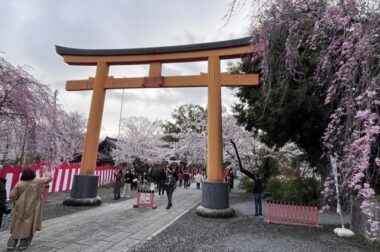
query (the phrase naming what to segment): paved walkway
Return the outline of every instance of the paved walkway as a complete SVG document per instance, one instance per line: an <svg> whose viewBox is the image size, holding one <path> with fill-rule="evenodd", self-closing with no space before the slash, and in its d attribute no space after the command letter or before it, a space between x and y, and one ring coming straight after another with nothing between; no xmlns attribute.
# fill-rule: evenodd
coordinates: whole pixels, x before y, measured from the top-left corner
<svg viewBox="0 0 380 252"><path fill-rule="evenodd" d="M137 203L135 199L131 199L112 204L106 204L89 210L85 210L77 213L48 220L43 222L42 231L36 234L31 245L27 251L93 251L105 251L110 252L125 251L157 234L183 215L190 209L200 203L201 199L201 191L194 189L185 190L181 188L176 190L173 196L173 207L168 210L165 209L167 201L166 196L161 198L156 196L157 209L137 209L133 208L133 204ZM0 233L0 248L6 248L6 243L10 233L6 231Z"/></svg>

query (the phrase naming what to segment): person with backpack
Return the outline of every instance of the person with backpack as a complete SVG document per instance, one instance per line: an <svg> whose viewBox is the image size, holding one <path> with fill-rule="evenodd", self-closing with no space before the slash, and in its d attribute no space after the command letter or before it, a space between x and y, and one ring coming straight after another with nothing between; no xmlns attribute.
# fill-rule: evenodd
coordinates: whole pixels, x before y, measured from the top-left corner
<svg viewBox="0 0 380 252"><path fill-rule="evenodd" d="M167 209L169 209L172 205L172 196L175 189L176 181L176 180L173 174L173 171L170 167L167 171L167 173L164 185L166 190L168 200L168 204L166 208Z"/></svg>

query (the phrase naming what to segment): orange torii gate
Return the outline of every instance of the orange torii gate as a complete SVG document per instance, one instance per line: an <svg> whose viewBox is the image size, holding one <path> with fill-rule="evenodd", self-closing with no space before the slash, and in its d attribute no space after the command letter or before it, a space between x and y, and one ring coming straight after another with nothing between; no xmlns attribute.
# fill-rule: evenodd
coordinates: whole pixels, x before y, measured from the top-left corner
<svg viewBox="0 0 380 252"><path fill-rule="evenodd" d="M217 42L165 47L122 49L78 49L56 46L56 52L63 57L65 62L71 65L81 65L96 66L96 77L85 80L69 80L66 84L66 90L70 91L93 90L90 112L88 121L80 172L74 179L70 197L65 199L64 204L69 205L96 205L101 204L101 200L97 195L97 185L98 177L93 174L96 166L97 151L106 90L109 89L146 88L204 87L208 87L208 150L207 179L202 188L202 204L197 211L199 215L214 216L231 216L234 212L229 206L227 183L224 183L222 147L221 95L221 86L247 86L258 85L258 74L241 74L231 75L220 71L220 60L226 59L241 58L246 56L254 51L254 47L250 45L250 37ZM197 61L208 61L208 73L199 75L179 76L161 76L162 63L195 62ZM137 78L115 78L108 75L110 65L140 65L149 64L149 76Z"/></svg>

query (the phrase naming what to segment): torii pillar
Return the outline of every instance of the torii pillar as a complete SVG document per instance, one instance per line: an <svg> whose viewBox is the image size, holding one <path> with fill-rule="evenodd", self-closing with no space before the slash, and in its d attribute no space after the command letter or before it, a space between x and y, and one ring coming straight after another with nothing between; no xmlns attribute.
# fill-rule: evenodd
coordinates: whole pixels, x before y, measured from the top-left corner
<svg viewBox="0 0 380 252"><path fill-rule="evenodd" d="M207 181L203 182L202 187L202 203L196 210L197 214L206 217L231 217L235 215L235 213L233 209L229 207L229 196L228 183L224 182L223 154L222 143L221 93L220 76L220 58L216 56L208 57L208 147L207 170Z"/></svg>
<svg viewBox="0 0 380 252"><path fill-rule="evenodd" d="M70 91L93 90L91 105L80 171L80 175L75 175L70 196L64 200L64 205L94 205L101 204L101 200L97 195L98 176L94 175L96 163L98 144L106 89L151 88L198 87L208 87L208 146L207 181L202 184L202 204L196 209L199 215L209 217L230 217L234 215L234 210L229 207L229 199L228 184L224 182L222 139L221 98L221 86L258 86L258 74L240 74L232 75L220 72L220 60L225 59L241 58L253 52L254 48L250 44L250 38L238 39L218 42L176 46L148 48L95 50L89 49L78 49L56 46L57 53L64 57L66 63L74 65L92 65L97 67L96 76L87 80L79 80L67 81L66 89ZM208 61L208 74L181 76L161 76L162 64L166 63L187 62ZM116 78L107 75L110 65L136 65L138 64L150 64L149 76L144 78Z"/></svg>

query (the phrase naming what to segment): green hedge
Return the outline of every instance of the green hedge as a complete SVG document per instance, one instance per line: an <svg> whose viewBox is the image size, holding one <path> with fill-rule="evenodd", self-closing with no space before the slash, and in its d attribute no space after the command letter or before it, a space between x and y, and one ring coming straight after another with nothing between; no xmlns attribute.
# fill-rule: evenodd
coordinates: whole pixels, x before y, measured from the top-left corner
<svg viewBox="0 0 380 252"><path fill-rule="evenodd" d="M239 189L245 190L247 192L252 193L253 189L253 182L249 177L245 176L241 178L240 182L238 188L239 186Z"/></svg>
<svg viewBox="0 0 380 252"><path fill-rule="evenodd" d="M301 178L293 180L282 180L274 178L269 180L266 186L266 191L271 193L273 200L278 200L290 202L294 202L306 204L318 204L320 197L320 189L321 187L320 182L312 178Z"/></svg>
<svg viewBox="0 0 380 252"><path fill-rule="evenodd" d="M378 195L375 195L375 200L378 202L380 202L380 194L376 194Z"/></svg>

